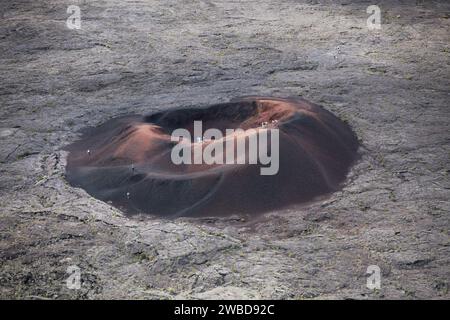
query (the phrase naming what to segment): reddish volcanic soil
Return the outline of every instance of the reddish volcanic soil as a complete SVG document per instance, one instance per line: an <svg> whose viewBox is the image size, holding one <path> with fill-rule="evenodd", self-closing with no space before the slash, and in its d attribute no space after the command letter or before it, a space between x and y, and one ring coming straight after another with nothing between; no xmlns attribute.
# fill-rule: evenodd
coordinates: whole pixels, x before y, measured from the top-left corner
<svg viewBox="0 0 450 320"><path fill-rule="evenodd" d="M332 114L321 107L300 98L286 99L259 97L247 97L223 104L214 105L204 109L179 109L146 116L127 116L110 120L99 127L87 131L82 139L68 147L67 179L72 185L81 187L98 199L112 203L128 213L145 213L166 217L189 216L220 216L234 214L256 214L298 203L309 201L318 196L337 190L357 156L358 143L355 135L347 125ZM221 144L224 151L226 141L241 139L246 142L245 153L249 153L249 135L279 128L279 172L273 175L261 175L261 168L271 165L253 164L236 164L238 153L234 152L235 161L224 164L174 164L171 159L171 150L178 143L170 141L173 129L184 128L193 133L193 122L202 120L203 131L216 127L226 136L220 139L182 142L194 147L204 148L212 144ZM225 135L225 129L244 129L239 133ZM272 153L276 150L269 144L268 148ZM267 126L260 126L267 121Z"/></svg>

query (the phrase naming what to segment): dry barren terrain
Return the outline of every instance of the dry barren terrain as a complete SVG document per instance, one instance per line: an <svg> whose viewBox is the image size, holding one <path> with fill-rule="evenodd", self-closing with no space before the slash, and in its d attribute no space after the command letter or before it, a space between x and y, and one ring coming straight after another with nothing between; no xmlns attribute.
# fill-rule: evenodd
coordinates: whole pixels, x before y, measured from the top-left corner
<svg viewBox="0 0 450 320"><path fill-rule="evenodd" d="M370 1L218 0L1 0L0 5L0 298L123 298L170 299L182 298L367 299L450 298L449 175L450 1L381 1L382 30L368 30L366 23ZM227 218L165 220L151 217L125 217L119 210L88 195L84 190L71 187L64 178L66 156L62 148L80 137L79 130L127 113L143 114L180 107L201 107L246 95L299 96L320 104L350 124L359 137L361 160L353 167L342 190L325 199L297 208L268 213L257 222L234 216ZM381 267L381 289L372 291L366 287L367 269L371 264ZM81 30L66 27L68 5L79 5L81 12ZM66 286L67 268L74 265L80 267L82 284L77 291Z"/></svg>

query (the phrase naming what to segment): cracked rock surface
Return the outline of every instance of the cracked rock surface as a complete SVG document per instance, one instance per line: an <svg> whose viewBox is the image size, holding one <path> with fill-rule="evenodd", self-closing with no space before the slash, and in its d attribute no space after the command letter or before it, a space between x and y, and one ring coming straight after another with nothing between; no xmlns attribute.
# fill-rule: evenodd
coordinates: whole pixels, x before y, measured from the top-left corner
<svg viewBox="0 0 450 320"><path fill-rule="evenodd" d="M449 217L449 141L450 3L446 1L383 1L381 30L367 30L367 1L314 1L146 0L73 0L13 0L0 2L0 202L0 298L68 299L143 298L147 299L208 298L340 299L449 298L450 260ZM361 159L353 168L342 190L311 204L270 213L255 222L240 217L166 220L147 216L125 217L119 210L68 185L64 178L66 155L62 148L80 137L79 130L127 113L145 114L177 107L202 107L245 95L301 96L323 106L351 125L361 140ZM366 288L367 269L372 264L381 268L381 289L373 291ZM66 28L67 6L74 4L81 8L81 30ZM81 289L75 290L67 288L68 267L74 265L81 269Z"/></svg>

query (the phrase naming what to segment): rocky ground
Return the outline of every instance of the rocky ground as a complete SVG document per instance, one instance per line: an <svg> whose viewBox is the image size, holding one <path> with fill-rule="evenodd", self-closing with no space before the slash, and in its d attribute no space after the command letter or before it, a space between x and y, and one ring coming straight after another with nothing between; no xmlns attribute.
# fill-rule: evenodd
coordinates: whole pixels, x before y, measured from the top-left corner
<svg viewBox="0 0 450 320"><path fill-rule="evenodd" d="M0 39L0 298L119 298L174 299L178 298L371 299L449 298L450 260L449 217L449 140L450 5L449 1L382 1L382 30L368 30L366 23L370 1L194 0L14 0L1 2ZM66 153L61 148L80 137L78 130L101 123L115 116L130 113L144 114L169 108L207 105L247 95L300 96L323 105L351 125L360 138L362 158L352 170L343 190L321 201L295 209L271 213L256 222L234 217L223 219L181 219L170 221L148 217L126 218L120 211L68 185L64 178ZM381 267L381 289L372 291L366 287L368 265ZM81 30L66 28L68 5L78 5L81 10ZM82 284L79 290L66 287L67 267L74 265L80 267Z"/></svg>

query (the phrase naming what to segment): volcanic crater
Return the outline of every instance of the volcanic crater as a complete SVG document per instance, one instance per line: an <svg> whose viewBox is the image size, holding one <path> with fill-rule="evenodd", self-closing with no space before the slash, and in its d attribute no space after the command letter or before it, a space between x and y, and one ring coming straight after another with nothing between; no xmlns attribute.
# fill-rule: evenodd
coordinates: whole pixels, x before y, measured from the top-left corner
<svg viewBox="0 0 450 320"><path fill-rule="evenodd" d="M280 98L251 96L232 100L227 103L217 104L204 108L189 108L164 111L145 116L133 115L114 118L97 127L87 130L79 140L65 148L69 153L67 160L66 177L71 185L85 189L89 194L103 201L111 203L129 214L141 213L170 218L185 216L195 217L210 216L224 216L236 214L254 216L270 211L310 201L339 189L344 181L351 166L358 157L358 139L349 126L324 108L301 98ZM231 140L250 141L252 136L278 128L279 138L277 148L279 160L277 173L272 175L261 175L262 163L240 163L239 152L233 152L235 162L225 161L225 151L214 156L224 159L223 163L213 163L175 164L171 159L172 149L181 143L203 150L220 144L222 148L215 150L226 150L225 144ZM203 130L216 129L224 136L212 139L196 138L193 121L202 121ZM188 131L193 139L174 142L171 136L172 132L180 128ZM275 151L272 139L268 141L270 153ZM250 144L246 142L244 151L248 154ZM227 129L237 129L231 135Z"/></svg>

